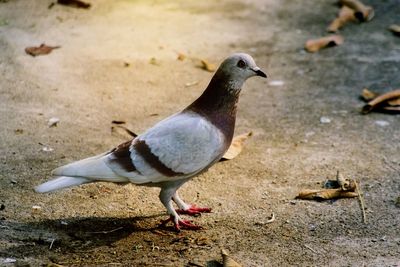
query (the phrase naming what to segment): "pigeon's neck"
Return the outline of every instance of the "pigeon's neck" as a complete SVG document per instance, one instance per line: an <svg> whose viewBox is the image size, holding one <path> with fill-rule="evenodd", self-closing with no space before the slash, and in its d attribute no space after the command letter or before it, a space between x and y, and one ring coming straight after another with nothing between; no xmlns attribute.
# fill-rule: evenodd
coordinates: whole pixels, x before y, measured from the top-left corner
<svg viewBox="0 0 400 267"><path fill-rule="evenodd" d="M233 135L236 117L237 105L239 95L243 82L237 82L222 74L217 72L212 79L207 88L200 97L189 106L186 110L195 112L205 117L213 124L223 132L226 138L226 140L230 145Z"/></svg>

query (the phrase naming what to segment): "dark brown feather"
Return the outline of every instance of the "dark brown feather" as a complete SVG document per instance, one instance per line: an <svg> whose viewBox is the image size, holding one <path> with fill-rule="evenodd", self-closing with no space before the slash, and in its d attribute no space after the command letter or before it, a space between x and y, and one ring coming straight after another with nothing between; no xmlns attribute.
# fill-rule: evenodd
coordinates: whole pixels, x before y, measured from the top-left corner
<svg viewBox="0 0 400 267"><path fill-rule="evenodd" d="M110 156L109 159L110 163L115 163L119 165L123 169L128 172L130 172L137 171L135 166L134 165L130 156L131 153L130 153L129 149L132 142L133 141L128 141L121 144L109 152Z"/></svg>
<svg viewBox="0 0 400 267"><path fill-rule="evenodd" d="M146 143L145 141L141 140L136 140L133 145L135 149L151 167L155 169L160 173L168 177L171 177L184 175L184 173L176 172L169 168L163 163L161 162L157 156L152 153L149 147Z"/></svg>

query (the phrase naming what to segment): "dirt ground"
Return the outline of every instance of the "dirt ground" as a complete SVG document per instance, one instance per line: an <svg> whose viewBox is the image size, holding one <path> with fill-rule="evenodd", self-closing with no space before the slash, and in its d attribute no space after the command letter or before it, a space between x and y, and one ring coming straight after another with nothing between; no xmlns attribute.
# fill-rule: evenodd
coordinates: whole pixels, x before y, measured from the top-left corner
<svg viewBox="0 0 400 267"><path fill-rule="evenodd" d="M381 93L400 87L400 39L386 30L390 24L399 23L400 4L398 0L364 1L375 7L375 17L371 22L347 25L341 32L345 39L344 45L312 54L306 53L302 48L307 39L325 35L325 29L338 10L333 1L280 0L214 1L156 1L98 0L87 10L56 5L49 9L50 1L0 0L0 141L0 266L39 266L55 263L66 266L217 266L221 260L220 249L226 248L235 260L246 266L400 266L400 129L399 116L380 113L359 114L363 103L359 98L362 88L367 87ZM33 187L50 178L50 171L58 166L105 151L126 140L128 136L110 131L111 120L126 120L130 129L141 132L163 118L186 107L203 91L213 74L198 67L198 57L217 64L232 52L248 52L269 76L268 80L253 78L246 83L240 99L236 135L251 130L255 133L237 159L219 163L181 188L180 193L187 202L212 207L214 212L193 219L195 223L204 226L206 230L175 233L158 227L159 221L166 218L165 210L158 199L158 189L102 183L85 185L49 194L34 193ZM365 199L367 222L363 223L358 199L319 202L295 200L296 193L305 188L320 188L324 180L335 177L337 169L344 175L358 180ZM24 53L24 48L43 43L62 46L48 55L34 58ZM49 128L46 122L53 117L61 118L58 126ZM185 61L176 60L179 52L189 56ZM273 212L277 218L273 223L265 224ZM277 80L285 82L280 87L270 82ZM322 116L332 120L325 124L320 122ZM42 151L49 146L53 151Z"/></svg>

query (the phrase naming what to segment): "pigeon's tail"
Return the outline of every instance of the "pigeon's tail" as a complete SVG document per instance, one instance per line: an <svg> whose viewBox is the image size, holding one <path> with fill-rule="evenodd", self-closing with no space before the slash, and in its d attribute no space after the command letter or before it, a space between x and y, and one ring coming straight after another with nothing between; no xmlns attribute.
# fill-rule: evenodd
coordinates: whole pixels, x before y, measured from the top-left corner
<svg viewBox="0 0 400 267"><path fill-rule="evenodd" d="M95 181L82 177L74 177L62 176L44 183L36 187L35 186L35 191L39 193L44 193L53 191L73 186L81 185L82 184L91 182Z"/></svg>
<svg viewBox="0 0 400 267"><path fill-rule="evenodd" d="M96 156L88 158L75 162L66 165L55 169L52 173L55 177L56 176L83 177L92 180L102 181L117 182L130 182L127 178L117 175L106 163L106 154L101 154Z"/></svg>

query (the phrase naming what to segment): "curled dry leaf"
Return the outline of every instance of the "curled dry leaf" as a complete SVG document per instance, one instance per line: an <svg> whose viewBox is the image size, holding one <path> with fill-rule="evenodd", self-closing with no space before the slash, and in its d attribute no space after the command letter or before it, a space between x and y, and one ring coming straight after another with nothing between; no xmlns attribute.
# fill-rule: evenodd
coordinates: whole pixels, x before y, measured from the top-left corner
<svg viewBox="0 0 400 267"><path fill-rule="evenodd" d="M389 26L388 30L389 29L394 35L400 36L400 25L392 24L394 25Z"/></svg>
<svg viewBox="0 0 400 267"><path fill-rule="evenodd" d="M234 137L231 144L229 148L223 156L222 159L226 160L230 160L234 158L240 154L243 148L245 140L246 141L251 135L252 137L252 133L250 130L250 132Z"/></svg>
<svg viewBox="0 0 400 267"><path fill-rule="evenodd" d="M58 0L57 3L63 5L69 6L71 7L87 9L91 7L91 5L92 4L88 3L78 0Z"/></svg>
<svg viewBox="0 0 400 267"><path fill-rule="evenodd" d="M370 89L364 88L361 94L361 98L366 101L370 101L378 96L378 94L369 90Z"/></svg>
<svg viewBox="0 0 400 267"><path fill-rule="evenodd" d="M353 9L352 9L347 6L342 6L337 16L331 23L328 27L327 30L328 32L332 32L334 33L338 31L341 28L348 22L357 20L354 13L355 13Z"/></svg>
<svg viewBox="0 0 400 267"><path fill-rule="evenodd" d="M300 199L313 200L325 200L341 198L349 198L356 197L359 195L355 192L349 191L345 191L341 189L329 189L315 190L305 189L300 192L296 198Z"/></svg>
<svg viewBox="0 0 400 267"><path fill-rule="evenodd" d="M355 192L358 186L354 180L345 178L337 171L336 181L332 180L328 180L323 187L327 187L329 184L329 188L314 190L306 189L301 191L296 198L300 199L313 200L325 200L341 198L348 198L357 197L359 193Z"/></svg>
<svg viewBox="0 0 400 267"><path fill-rule="evenodd" d="M36 56L40 55L44 55L48 54L52 52L52 50L60 48L60 46L48 46L43 43L38 47L29 47L25 48L25 52L30 55L35 57Z"/></svg>
<svg viewBox="0 0 400 267"><path fill-rule="evenodd" d="M392 104L394 104L398 103L398 99L400 98L400 89L399 89L377 96L366 104L362 109L362 114L366 114L377 108L381 108L385 110L392 111L399 111L399 110L396 104L392 107L388 106L390 100Z"/></svg>
<svg viewBox="0 0 400 267"><path fill-rule="evenodd" d="M354 15L360 22L369 21L374 17L374 10L371 6L367 6L362 3L361 1L355 0L339 0L339 4L346 6L354 10Z"/></svg>
<svg viewBox="0 0 400 267"><path fill-rule="evenodd" d="M208 62L208 61L202 59L200 60L201 62L201 68L205 70L210 72L214 72L216 70L216 66L213 64Z"/></svg>
<svg viewBox="0 0 400 267"><path fill-rule="evenodd" d="M309 52L316 52L323 48L335 46L340 45L344 42L344 38L342 36L338 35L331 35L329 36L317 39L308 40L305 45L305 49Z"/></svg>
<svg viewBox="0 0 400 267"><path fill-rule="evenodd" d="M242 265L241 265L231 258L228 253L225 249L221 249L221 252L223 260L223 267L242 267Z"/></svg>

